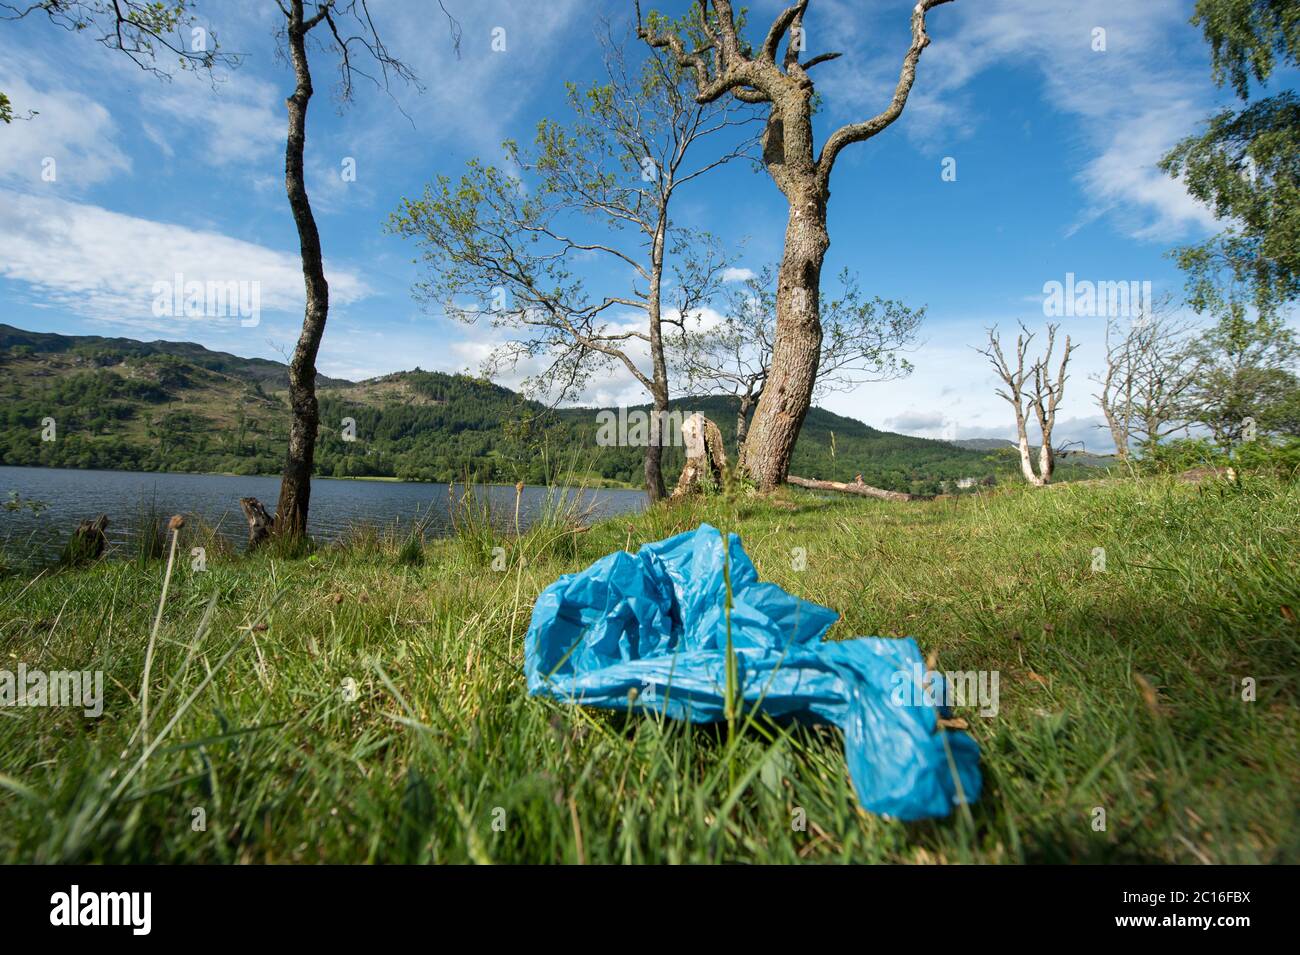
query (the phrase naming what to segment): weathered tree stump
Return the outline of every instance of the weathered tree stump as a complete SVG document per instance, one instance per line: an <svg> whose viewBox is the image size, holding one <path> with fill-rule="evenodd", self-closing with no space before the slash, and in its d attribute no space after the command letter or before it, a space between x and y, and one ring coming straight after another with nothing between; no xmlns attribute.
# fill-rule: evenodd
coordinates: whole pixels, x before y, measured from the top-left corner
<svg viewBox="0 0 1300 955"><path fill-rule="evenodd" d="M259 500L253 497L245 497L240 499L240 506L248 522L249 528L248 551L255 550L270 538L273 520Z"/></svg>
<svg viewBox="0 0 1300 955"><path fill-rule="evenodd" d="M671 498L675 500L708 487L721 488L725 482L727 471L727 460L720 430L716 424L697 411L686 419L681 428L686 450L686 463Z"/></svg>
<svg viewBox="0 0 1300 955"><path fill-rule="evenodd" d="M82 520L73 533L60 558L60 563L65 566L74 566L95 560L102 554L107 544L106 536L104 532L109 523L109 519L105 513L92 520Z"/></svg>

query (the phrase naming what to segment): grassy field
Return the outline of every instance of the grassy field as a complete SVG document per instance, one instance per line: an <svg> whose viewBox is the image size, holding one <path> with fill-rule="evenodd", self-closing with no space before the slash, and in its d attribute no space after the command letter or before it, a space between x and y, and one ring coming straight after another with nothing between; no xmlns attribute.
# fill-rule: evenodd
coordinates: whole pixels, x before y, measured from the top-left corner
<svg viewBox="0 0 1300 955"><path fill-rule="evenodd" d="M102 718L86 719L79 709L0 708L0 860L152 862L1271 862L1300 860L1300 722L1297 718L1300 489L1259 480L1193 485L1153 481L1080 484L906 504L817 498L793 492L768 500L714 498L572 533L558 521L497 543L485 532L423 546L373 533L298 559L209 552L206 571L192 571L185 536L150 664L149 727L141 734L141 681L163 578L163 562L106 561L88 569L0 581L0 668L103 670L106 700ZM967 814L910 825L861 812L847 778L838 731L755 724L730 740L723 730L577 708L525 696L521 646L534 596L557 576L611 551L695 527L702 519L740 533L763 578L843 613L831 636L913 635L942 670L998 670L1001 702L995 718L959 709L981 747L986 792ZM505 571L491 569L494 543L509 549ZM793 570L791 549L806 549L807 569ZM1254 679L1256 700L1243 701L1243 678ZM807 816L805 832L791 826L797 808Z"/></svg>

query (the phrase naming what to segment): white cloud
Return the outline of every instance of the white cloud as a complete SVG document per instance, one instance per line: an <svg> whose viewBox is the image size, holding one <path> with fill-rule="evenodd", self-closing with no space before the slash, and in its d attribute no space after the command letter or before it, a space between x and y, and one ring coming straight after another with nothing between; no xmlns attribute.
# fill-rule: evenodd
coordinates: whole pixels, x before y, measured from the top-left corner
<svg viewBox="0 0 1300 955"><path fill-rule="evenodd" d="M295 312L303 307L303 279L299 257L209 231L124 215L97 206L0 190L0 276L29 285L45 305L56 305L82 316L184 337L193 319L155 317L152 313L154 282L171 282L178 272L189 282L259 282L261 309ZM355 271L327 268L332 306L345 306L369 294L369 287Z"/></svg>
<svg viewBox="0 0 1300 955"><path fill-rule="evenodd" d="M722 281L727 283L748 281L756 277L756 273L750 269L742 267L729 267L723 270L721 277Z"/></svg>
<svg viewBox="0 0 1300 955"><path fill-rule="evenodd" d="M165 124L165 138L174 146L177 142L196 147L193 155L214 166L258 164L283 152L286 132L282 89L242 68L220 74L210 83L204 75L179 71L171 82L141 99L143 107Z"/></svg>
<svg viewBox="0 0 1300 955"><path fill-rule="evenodd" d="M1162 155L1211 110L1213 93L1207 67L1187 50L1204 51L1199 35L1188 23L1189 9L1185 0L1091 0L1086 4L1047 0L984 0L936 8L927 17L932 43L922 57L907 108L897 125L926 150L961 157L955 143L973 134L980 122L1006 104L981 102L967 87L978 75L995 68L1036 68L1043 79L1043 94L1054 107L1077 119L1078 138L1092 154L1077 174L1088 201L1071 231L1105 216L1113 216L1116 227L1136 239L1168 241L1213 225L1212 215L1155 166ZM906 10L890 10L869 21L876 29L868 31L858 6L835 0L822 30L836 38L827 48L848 49L844 59L827 65L817 81L838 121L862 119L879 112L892 94L907 36ZM1093 50L1093 30L1105 28L1106 51Z"/></svg>
<svg viewBox="0 0 1300 955"><path fill-rule="evenodd" d="M940 412L930 412L918 410L910 410L885 420L889 430L910 434L920 431L928 432L941 430L947 421L946 417Z"/></svg>
<svg viewBox="0 0 1300 955"><path fill-rule="evenodd" d="M93 100L74 91L34 87L0 67L0 90L4 90L14 105L15 115L26 116L30 110L39 113L30 119L15 120L0 131L0 181L33 189L78 193L119 173L131 171L131 161L113 142L118 129L107 109ZM48 160L53 160L53 182L42 178Z"/></svg>

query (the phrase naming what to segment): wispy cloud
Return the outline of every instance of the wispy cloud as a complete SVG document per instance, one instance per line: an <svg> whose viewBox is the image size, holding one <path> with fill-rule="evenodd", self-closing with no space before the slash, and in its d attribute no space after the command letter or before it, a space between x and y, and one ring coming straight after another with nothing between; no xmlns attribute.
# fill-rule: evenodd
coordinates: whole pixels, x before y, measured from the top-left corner
<svg viewBox="0 0 1300 955"><path fill-rule="evenodd" d="M48 88L26 82L7 70L0 60L0 86L15 105L17 114L25 117L32 110L38 114L4 126L0 141L0 181L25 188L79 194L94 185L131 170L131 159L116 145L117 127L108 110L93 100L73 90Z"/></svg>
<svg viewBox="0 0 1300 955"><path fill-rule="evenodd" d="M435 7L388 0L376 6L375 19L384 29L384 39L393 54L413 70L421 82L421 90L394 85L391 92L400 108L375 109L358 128L358 134L377 147L399 133L405 136L413 124L423 136L464 156L486 153L494 155L520 112L538 94L539 78L551 77L573 43L594 44L589 4L578 0L551 0L545 3L520 3L513 0L478 0L473 4L454 4L451 8L462 32L459 53L454 48L446 20ZM382 92L359 88L362 96L385 96Z"/></svg>
<svg viewBox="0 0 1300 955"><path fill-rule="evenodd" d="M212 232L120 214L97 206L0 190L0 276L24 283L47 305L55 305L80 316L173 335L192 335L192 319L155 317L152 312L155 282L171 282L178 272L189 282L258 282L261 308L272 311L298 311L303 305L303 280L299 256ZM345 307L371 291L355 271L327 267L332 303Z"/></svg>
<svg viewBox="0 0 1300 955"><path fill-rule="evenodd" d="M214 166L259 164L282 153L286 130L282 90L274 84L255 75L251 70L238 69L219 73L214 82L190 72L178 73L170 83L141 97L141 106L156 120L155 131L161 124L164 138L174 149L179 143L192 150L194 157Z"/></svg>
<svg viewBox="0 0 1300 955"><path fill-rule="evenodd" d="M1108 215L1119 230L1139 240L1171 240L1213 226L1213 215L1155 167L1160 157L1210 110L1214 97L1198 34L1188 25L1189 5L1185 0L1093 0L1085 5L1066 0L985 0L936 8L928 18L933 42L923 56L907 109L898 126L924 149L949 148L973 134L1004 103L980 103L969 87L978 76L994 69L1035 70L1042 79L1042 96L1078 123L1078 139L1091 154L1077 174L1088 200L1075 222L1064 224L1067 234ZM832 115L841 120L864 118L880 110L893 90L906 40L908 4L889 8L867 21L857 6L833 0L823 32L835 36L834 48L848 47L844 61L826 66L819 82Z"/></svg>

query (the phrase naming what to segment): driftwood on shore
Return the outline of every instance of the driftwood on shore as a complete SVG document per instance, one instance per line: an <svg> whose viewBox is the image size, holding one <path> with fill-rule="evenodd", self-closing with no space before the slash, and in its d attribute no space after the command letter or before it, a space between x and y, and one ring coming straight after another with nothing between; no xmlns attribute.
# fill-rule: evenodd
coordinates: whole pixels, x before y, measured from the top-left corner
<svg viewBox="0 0 1300 955"><path fill-rule="evenodd" d="M97 559L103 552L107 544L105 529L110 522L106 514L101 514L93 520L82 520L72 535L61 556L60 563L67 566L73 566Z"/></svg>
<svg viewBox="0 0 1300 955"><path fill-rule="evenodd" d="M249 530L248 548L251 552L269 539L273 523L273 519L257 498L251 497L240 498L240 506L248 522Z"/></svg>
<svg viewBox="0 0 1300 955"><path fill-rule="evenodd" d="M852 483L816 480L791 475L787 477L787 482L793 485L816 490L828 490L893 501L931 500L931 496L892 491L879 488L863 483L860 474Z"/></svg>

